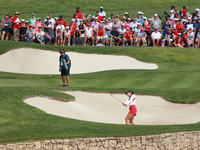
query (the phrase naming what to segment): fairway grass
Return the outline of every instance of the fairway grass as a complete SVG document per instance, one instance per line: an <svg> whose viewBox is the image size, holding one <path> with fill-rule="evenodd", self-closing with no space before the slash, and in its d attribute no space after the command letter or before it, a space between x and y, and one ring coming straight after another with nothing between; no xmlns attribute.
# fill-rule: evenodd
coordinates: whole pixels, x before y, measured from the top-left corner
<svg viewBox="0 0 200 150"><path fill-rule="evenodd" d="M82 121L59 117L47 114L39 109L30 106L24 103L23 100L29 97L36 96L47 96L62 99L71 100L75 97L59 92L60 90L72 90L121 93L129 89L134 89L136 94L156 95L160 96L169 101L177 103L195 103L200 101L200 75L199 61L200 53L198 49L161 48L145 47L74 47L63 47L68 51L87 53L122 55L131 56L141 61L155 63L160 67L156 70L124 70L106 71L84 74L71 75L71 87L68 89L61 88L62 83L61 82L60 75L41 75L19 74L0 72L0 143L13 142L32 140L59 138L90 137L123 136L145 135L172 132L185 131L200 130L200 123L183 125L172 125L154 126L140 125L132 126L108 124L97 123ZM57 51L62 47L56 46L50 46L17 42L4 42L0 41L0 53L2 54L12 49L24 47L29 47L47 50Z"/></svg>

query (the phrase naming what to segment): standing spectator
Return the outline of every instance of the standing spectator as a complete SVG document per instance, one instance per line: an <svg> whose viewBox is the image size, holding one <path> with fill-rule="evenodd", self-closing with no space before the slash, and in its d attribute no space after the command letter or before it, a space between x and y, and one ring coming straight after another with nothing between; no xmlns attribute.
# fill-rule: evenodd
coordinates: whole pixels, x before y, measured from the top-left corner
<svg viewBox="0 0 200 150"><path fill-rule="evenodd" d="M80 23L80 19L78 18L78 14L75 14L75 18L72 19L74 23L75 22L78 21L77 24L78 26Z"/></svg>
<svg viewBox="0 0 200 150"><path fill-rule="evenodd" d="M81 12L79 7L76 7L76 11L73 15L73 18L75 18L75 14L79 15L78 16L78 19L82 19L82 13L84 12Z"/></svg>
<svg viewBox="0 0 200 150"><path fill-rule="evenodd" d="M66 40L67 41L67 45L70 46L70 41L71 43L70 39L71 37L71 33L68 26L67 26L65 30L64 31L64 40L63 45L65 45L66 44Z"/></svg>
<svg viewBox="0 0 200 150"><path fill-rule="evenodd" d="M86 28L85 34L85 38L84 45L88 44L87 43L88 40L92 45L93 47L94 45L94 40L93 33L93 29L92 29L90 24L88 24L88 26Z"/></svg>
<svg viewBox="0 0 200 150"><path fill-rule="evenodd" d="M115 28L110 32L110 46L112 46L112 44L113 41L118 44L117 45L118 47L121 42L121 38L119 36L119 32L117 31L117 27L113 27Z"/></svg>
<svg viewBox="0 0 200 150"><path fill-rule="evenodd" d="M187 16L188 15L187 12L186 6L183 6L182 16L185 15Z"/></svg>
<svg viewBox="0 0 200 150"><path fill-rule="evenodd" d="M49 25L52 26L52 22L51 24L50 19L48 15L46 19L45 18L46 21L44 23L44 32L48 32L49 31L48 27Z"/></svg>
<svg viewBox="0 0 200 150"><path fill-rule="evenodd" d="M85 41L85 30L86 28L84 23L83 25L83 21L84 20L80 19L80 24L78 26L79 30L81 33L81 37L82 41Z"/></svg>
<svg viewBox="0 0 200 150"><path fill-rule="evenodd" d="M75 46L79 46L83 45L83 42L81 38L81 32L80 32L78 27L77 26L75 33L74 31L73 40L73 45Z"/></svg>
<svg viewBox="0 0 200 150"><path fill-rule="evenodd" d="M112 12L111 14L111 18L110 19L112 23L113 23L115 19L115 16ZM108 17L108 19L109 19L109 18Z"/></svg>
<svg viewBox="0 0 200 150"><path fill-rule="evenodd" d="M36 21L35 15L36 14L32 13L32 18L29 19L29 23L33 25Z"/></svg>
<svg viewBox="0 0 200 150"><path fill-rule="evenodd" d="M183 48L185 44L184 43L184 39L181 37L181 33L178 33L178 35L175 39L175 46L178 47Z"/></svg>
<svg viewBox="0 0 200 150"><path fill-rule="evenodd" d="M129 16L128 12L124 12L126 13L124 14L126 19L126 22Z"/></svg>
<svg viewBox="0 0 200 150"><path fill-rule="evenodd" d="M34 42L35 40L35 30L34 30L32 25L30 25L28 31L27 35L26 42Z"/></svg>
<svg viewBox="0 0 200 150"><path fill-rule="evenodd" d="M9 15L10 14L6 13L4 19L3 17L1 21L2 31L1 40L4 40L5 37L5 40L8 40L11 26L11 21L9 17Z"/></svg>
<svg viewBox="0 0 200 150"><path fill-rule="evenodd" d="M37 33L40 26L41 27L42 27L42 23L39 22L39 18L36 18L36 21L33 25L34 30L35 28L35 33Z"/></svg>
<svg viewBox="0 0 200 150"><path fill-rule="evenodd" d="M55 21L52 17L52 14L50 13L47 15L49 16L43 21L46 22L48 17L49 20L50 23L51 21L51 26L54 31Z"/></svg>
<svg viewBox="0 0 200 150"><path fill-rule="evenodd" d="M11 40L13 35L13 15L11 13L10 17L10 21L11 23L10 27L9 40Z"/></svg>
<svg viewBox="0 0 200 150"><path fill-rule="evenodd" d="M99 26L98 17L95 17L95 21L93 22L92 27L93 29L97 29Z"/></svg>
<svg viewBox="0 0 200 150"><path fill-rule="evenodd" d="M137 46L141 46L139 45L143 46L146 46L146 41L147 35L144 31L144 29L145 28L141 27L141 30L138 34L136 40Z"/></svg>
<svg viewBox="0 0 200 150"><path fill-rule="evenodd" d="M197 30L196 34L199 30L200 28L200 17L198 17L196 22L194 23L196 28L196 32Z"/></svg>
<svg viewBox="0 0 200 150"><path fill-rule="evenodd" d="M125 46L125 42L129 42L127 43L132 46L133 44L133 34L129 27L127 27L126 30L125 34L124 32L123 42L123 46Z"/></svg>
<svg viewBox="0 0 200 150"><path fill-rule="evenodd" d="M155 26L155 31L151 34L152 42L153 42L153 46L156 46L156 48L159 44L162 36L160 32L158 32L158 28L156 27Z"/></svg>
<svg viewBox="0 0 200 150"><path fill-rule="evenodd" d="M194 47L194 31L193 33L192 28L189 28L189 30L187 34L187 38L188 36L187 41L187 45L189 48L192 44L192 47Z"/></svg>
<svg viewBox="0 0 200 150"><path fill-rule="evenodd" d="M183 24L181 19L179 19L179 23L177 25L176 23L176 28L179 34L180 32L181 34L185 31L185 27L184 24Z"/></svg>
<svg viewBox="0 0 200 150"><path fill-rule="evenodd" d="M57 19L55 24L56 28L60 23L59 23L61 20L62 24L62 26L63 24L65 28L67 25L66 21L65 20L64 18L63 20L63 15L61 14L60 13L59 17L58 21Z"/></svg>
<svg viewBox="0 0 200 150"><path fill-rule="evenodd" d="M72 21L74 20L71 20L71 24L69 26L70 31L71 35L70 41L71 39L70 44L73 40L74 32L76 31L77 25L77 24Z"/></svg>
<svg viewBox="0 0 200 150"><path fill-rule="evenodd" d="M21 41L25 42L27 37L28 31L28 27L26 25L25 20L22 19L22 21L20 31L20 36L19 41Z"/></svg>
<svg viewBox="0 0 200 150"><path fill-rule="evenodd" d="M62 20L60 20L59 23L60 24L56 26L56 32L58 28L61 28L62 33L65 29L65 27L62 23Z"/></svg>
<svg viewBox="0 0 200 150"><path fill-rule="evenodd" d="M151 22L151 30L152 32L155 31L155 28L158 28L159 31L161 31L162 25L161 21L158 17L158 14L154 14L154 18Z"/></svg>
<svg viewBox="0 0 200 150"><path fill-rule="evenodd" d="M51 41L52 45L55 45L55 41L54 30L53 30L51 25L48 25L48 30L45 34L45 42L48 46L49 45Z"/></svg>
<svg viewBox="0 0 200 150"><path fill-rule="evenodd" d="M44 35L46 34L42 31L42 27L39 27L38 32L36 34L36 43L38 43L43 44L44 40Z"/></svg>
<svg viewBox="0 0 200 150"><path fill-rule="evenodd" d="M188 17L188 23L186 23L186 28L188 31L191 27L194 32L195 33L196 32L196 28L194 24L191 19L191 17Z"/></svg>
<svg viewBox="0 0 200 150"><path fill-rule="evenodd" d="M103 17L99 15L99 11L97 9L96 14L96 16L94 16L98 18L97 22L98 21L100 23L105 20L104 19Z"/></svg>
<svg viewBox="0 0 200 150"><path fill-rule="evenodd" d="M105 44L105 29L104 29L102 24L100 24L99 29L98 27L97 31L96 44L96 46L101 39L102 44Z"/></svg>
<svg viewBox="0 0 200 150"><path fill-rule="evenodd" d="M140 19L140 24L143 25L144 19L144 15L143 17L144 13L142 12L140 12L140 16L139 21Z"/></svg>
<svg viewBox="0 0 200 150"><path fill-rule="evenodd" d="M174 18L174 10L170 10L170 17L172 21Z"/></svg>
<svg viewBox="0 0 200 150"><path fill-rule="evenodd" d="M106 17L106 13L107 12L103 11L103 7L100 7L100 10L99 15L103 17L104 19Z"/></svg>
<svg viewBox="0 0 200 150"><path fill-rule="evenodd" d="M13 25L14 39L13 37L14 41L18 41L19 39L19 32L21 25L20 27L21 19L19 17L19 12L16 12L14 17L13 18Z"/></svg>
<svg viewBox="0 0 200 150"><path fill-rule="evenodd" d="M139 23L140 23L140 11L138 11L138 16L136 18L136 22Z"/></svg>

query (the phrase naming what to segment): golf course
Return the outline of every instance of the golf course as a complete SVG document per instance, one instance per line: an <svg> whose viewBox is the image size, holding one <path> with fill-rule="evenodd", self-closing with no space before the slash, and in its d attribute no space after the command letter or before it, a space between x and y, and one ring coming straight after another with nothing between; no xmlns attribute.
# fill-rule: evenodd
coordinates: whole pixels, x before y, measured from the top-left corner
<svg viewBox="0 0 200 150"><path fill-rule="evenodd" d="M200 49L193 48L153 47L115 47L69 46L53 46L31 43L8 41L0 41L0 143L9 143L36 140L76 138L91 137L119 137L145 135L168 133L186 131L196 131L200 130L199 108L200 98ZM107 94L105 97L109 100L110 109L114 109L117 113L112 115L118 119L117 115L125 108L110 95L111 93L125 101L124 93L129 89L134 90L136 95L142 100L142 96L146 96L144 103L140 103L141 107L144 104L146 109L154 96L170 105L165 110L170 112L171 106L176 105L180 106L175 115L184 113L183 109L195 108L189 111L190 116L181 118L184 122L169 122L165 124L155 122L151 124L151 119L145 121L145 116L139 115L140 119L134 126L126 125L124 120L117 122L87 119L81 119L81 116L76 118L69 115L55 114L56 112L40 108L27 99L38 97L45 101L52 100L64 103L73 103L76 99L81 101L76 92L78 91L82 94L86 93ZM187 5L192 12L198 5L200 1L189 1L185 0L179 1L167 0L158 0L152 1L144 0L104 1L91 1L87 0L83 1L79 0L74 1L64 0L59 1L35 0L20 1L18 0L10 0L9 2L5 1L0 1L1 7L0 16L4 16L5 13L13 13L18 10L22 18L28 20L33 12L39 17L44 19L50 11L55 17L62 13L67 22L70 22L71 17L75 10L77 4L85 14L95 14L95 11L102 5L108 14L114 12L122 16L125 11L131 12L135 17L138 10L144 11L145 16L150 17L155 13L162 14L164 10L168 11L171 5L174 5L181 10L183 5ZM43 58L38 56L38 59L32 59L32 55L25 55L21 61L25 64L21 66L21 72L17 72L15 67L12 72L12 63L16 63L10 55L2 61L3 56L13 51L17 51L20 49L27 51L41 51L55 54L59 56L59 50L63 49L71 54L81 54L85 57L91 55L101 55L107 57L107 68L104 69L96 67L90 68L84 72L82 67L73 68L75 66L81 64L85 67L95 62L91 59L86 59L84 64L83 57L80 61L72 59L72 68L75 71L70 76L70 88L62 87L62 83L60 75L55 71L46 73L35 72L29 68L29 63L39 65L38 60ZM123 60L120 64L113 63L111 67L109 65L116 57L133 60L138 63L142 63L148 67L139 68L136 63L130 64ZM43 57L47 61L57 62L57 64L48 66L51 70L56 70L58 66L58 56L53 61L48 57ZM144 115L149 113L153 114L154 107L151 111L140 109L138 113L145 111ZM9 65L11 69L6 71L1 68ZM195 119L191 121L187 121L191 115ZM22 72L27 68L33 72ZM176 120L171 113L168 119L172 118ZM105 99L102 99L102 103L106 105ZM25 54L20 52L17 56ZM44 69L38 68L38 70L46 70ZM124 110L128 113L128 108ZM100 98L96 99L101 102ZM53 109L52 103L50 107ZM18 64L13 64L14 67Z"/></svg>

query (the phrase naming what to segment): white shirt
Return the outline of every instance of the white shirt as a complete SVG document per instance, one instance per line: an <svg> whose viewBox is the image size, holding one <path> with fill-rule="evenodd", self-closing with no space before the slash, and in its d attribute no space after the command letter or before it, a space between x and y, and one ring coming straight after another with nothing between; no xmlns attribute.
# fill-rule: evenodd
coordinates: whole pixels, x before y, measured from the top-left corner
<svg viewBox="0 0 200 150"><path fill-rule="evenodd" d="M68 36L69 36L70 32L70 30L66 31L68 30L65 30L65 35Z"/></svg>
<svg viewBox="0 0 200 150"><path fill-rule="evenodd" d="M124 29L119 28L121 29L118 30L119 33L124 34L126 31L125 27Z"/></svg>
<svg viewBox="0 0 200 150"><path fill-rule="evenodd" d="M54 29L55 21L52 17L50 20L49 18L49 22L51 22L52 28L53 29ZM46 19L43 21L46 22L48 20Z"/></svg>
<svg viewBox="0 0 200 150"><path fill-rule="evenodd" d="M60 25L60 23L56 28L57 31L59 27L60 28L61 28L62 33L63 32L65 28L64 25Z"/></svg>
<svg viewBox="0 0 200 150"><path fill-rule="evenodd" d="M92 30L94 29L90 28L90 30L87 26L86 28L86 35L89 36L88 39L92 34Z"/></svg>
<svg viewBox="0 0 200 150"><path fill-rule="evenodd" d="M102 11L103 12L99 11L99 15L103 17L106 17L106 12Z"/></svg>
<svg viewBox="0 0 200 150"><path fill-rule="evenodd" d="M74 23L76 23L75 20L78 20L77 25L80 25L80 19L77 18L77 19L74 18L72 19Z"/></svg>
<svg viewBox="0 0 200 150"><path fill-rule="evenodd" d="M132 105L136 105L136 95L134 94L126 100L127 101L123 103L126 104L130 106Z"/></svg>
<svg viewBox="0 0 200 150"><path fill-rule="evenodd" d="M155 39L158 39L162 37L160 36L162 36L160 32L156 32L158 33L154 32L150 35Z"/></svg>
<svg viewBox="0 0 200 150"><path fill-rule="evenodd" d="M40 32L42 33L37 32L36 34L36 38L39 34L39 38L40 37L45 35L43 31Z"/></svg>
<svg viewBox="0 0 200 150"><path fill-rule="evenodd" d="M130 28L131 27L132 27L132 31L135 31L135 28L137 28L137 22L133 23L135 22L131 22Z"/></svg>

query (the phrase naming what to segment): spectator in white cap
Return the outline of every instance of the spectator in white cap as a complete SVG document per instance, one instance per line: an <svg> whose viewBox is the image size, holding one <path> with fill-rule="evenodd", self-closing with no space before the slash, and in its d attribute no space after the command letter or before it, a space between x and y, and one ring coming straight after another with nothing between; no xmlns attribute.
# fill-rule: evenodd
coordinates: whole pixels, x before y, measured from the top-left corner
<svg viewBox="0 0 200 150"><path fill-rule="evenodd" d="M144 17L143 15L145 14L142 12L140 12L140 19L139 19L142 26L143 24L144 20L143 16Z"/></svg>
<svg viewBox="0 0 200 150"><path fill-rule="evenodd" d="M189 31L187 33L187 46L190 47L192 46L194 49L194 37L195 35L193 31L192 32L192 28L189 28Z"/></svg>
<svg viewBox="0 0 200 150"><path fill-rule="evenodd" d="M170 10L170 17L172 21L174 18L174 10Z"/></svg>
<svg viewBox="0 0 200 150"><path fill-rule="evenodd" d="M54 26L56 22L55 21L53 17L52 19L52 14L50 12L48 15L48 18L51 23L52 28L54 31ZM47 17L44 21L44 22L47 21Z"/></svg>
<svg viewBox="0 0 200 150"><path fill-rule="evenodd" d="M99 22L97 21L98 19L98 17L93 18L96 20L92 23L92 28L95 29L97 29L99 25Z"/></svg>
<svg viewBox="0 0 200 150"><path fill-rule="evenodd" d="M154 32L152 32L151 37L153 45L154 46L156 47L160 45L159 44L161 40L162 34L158 31L158 27L155 27L154 30Z"/></svg>
<svg viewBox="0 0 200 150"><path fill-rule="evenodd" d="M197 15L198 13L199 15L199 10L200 12L199 8L196 8L195 10Z"/></svg>
<svg viewBox="0 0 200 150"><path fill-rule="evenodd" d="M65 44L69 46L70 46L70 42L72 41L70 41L71 37L70 39L71 35L71 31L69 30L69 26L66 26L65 30L64 31L64 36L63 45L65 45Z"/></svg>
<svg viewBox="0 0 200 150"><path fill-rule="evenodd" d="M100 7L99 15L103 17L104 19L106 17L106 13L107 12L103 11L103 7Z"/></svg>
<svg viewBox="0 0 200 150"><path fill-rule="evenodd" d="M162 24L161 20L158 18L158 14L154 14L154 18L151 22L151 30L152 32L155 31L156 26L160 32L162 27Z"/></svg>
<svg viewBox="0 0 200 150"><path fill-rule="evenodd" d="M136 17L136 21L137 23L140 22L140 12L139 10L137 14L139 15Z"/></svg>
<svg viewBox="0 0 200 150"><path fill-rule="evenodd" d="M138 35L141 31L141 24L139 23L137 23L137 27L135 29L134 33L134 37L137 37Z"/></svg>
<svg viewBox="0 0 200 150"><path fill-rule="evenodd" d="M74 15L74 18L72 18L73 22L75 22L75 24L77 20L77 24L78 26L80 23L80 19L78 18L78 14L76 12Z"/></svg>
<svg viewBox="0 0 200 150"><path fill-rule="evenodd" d="M127 18L127 22L125 24L125 28L128 28L126 27L130 28L131 23L131 19L129 18Z"/></svg>
<svg viewBox="0 0 200 150"><path fill-rule="evenodd" d="M126 20L129 16L128 12L124 12L126 13L124 14L126 18Z"/></svg>
<svg viewBox="0 0 200 150"><path fill-rule="evenodd" d="M136 18L133 18L133 23L132 21L130 26L132 29L133 35L136 27L137 29L137 25Z"/></svg>
<svg viewBox="0 0 200 150"><path fill-rule="evenodd" d="M188 17L188 22L186 24L186 28L188 31L191 27L192 29L196 35L196 27L194 23L192 21L191 17Z"/></svg>
<svg viewBox="0 0 200 150"><path fill-rule="evenodd" d="M33 25L36 21L35 15L36 14L32 13L32 17L29 19L29 23Z"/></svg>
<svg viewBox="0 0 200 150"><path fill-rule="evenodd" d="M123 39L124 35L125 31L126 33L125 24L122 24L120 29L118 30L120 38Z"/></svg>

